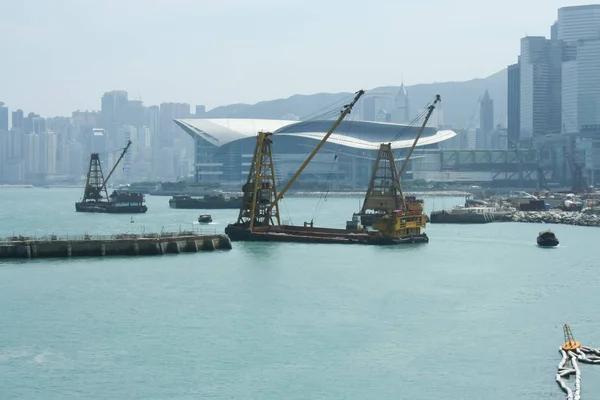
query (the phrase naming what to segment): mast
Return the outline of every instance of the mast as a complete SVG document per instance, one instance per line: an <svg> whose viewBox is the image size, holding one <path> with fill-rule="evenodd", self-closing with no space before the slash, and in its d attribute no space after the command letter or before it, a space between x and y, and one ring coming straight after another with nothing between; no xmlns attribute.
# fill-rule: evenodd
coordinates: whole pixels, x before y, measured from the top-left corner
<svg viewBox="0 0 600 400"><path fill-rule="evenodd" d="M237 223L245 225L251 230L256 226L260 226L274 224L275 220L280 225L279 207L275 206L271 212L267 212L267 207L272 203L273 199L276 195L276 188L274 166L272 156L272 133L260 131L258 135L253 157L249 171L247 181L242 188L243 194L242 205L238 217Z"/></svg>
<svg viewBox="0 0 600 400"><path fill-rule="evenodd" d="M372 210L380 212L390 212L394 210L404 209L404 198L400 182L399 175L390 143L382 143L376 157L376 159L373 165L371 177L369 185L361 211L361 214L365 214L367 210Z"/></svg>
<svg viewBox="0 0 600 400"><path fill-rule="evenodd" d="M381 144L373 165L371 177L360 214L365 214L367 210L373 210L377 212L389 213L395 210L406 210L406 202L402 190L400 177L406 168L408 161L432 114L436 104L442 99L437 94L434 102L428 107L428 111L421 127L404 161L400 170L398 170L393 154L391 142Z"/></svg>
<svg viewBox="0 0 600 400"><path fill-rule="evenodd" d="M89 167L88 169L82 202L93 201L98 202L102 199L108 199L108 194L106 190L104 178L98 153L92 153L90 159Z"/></svg>

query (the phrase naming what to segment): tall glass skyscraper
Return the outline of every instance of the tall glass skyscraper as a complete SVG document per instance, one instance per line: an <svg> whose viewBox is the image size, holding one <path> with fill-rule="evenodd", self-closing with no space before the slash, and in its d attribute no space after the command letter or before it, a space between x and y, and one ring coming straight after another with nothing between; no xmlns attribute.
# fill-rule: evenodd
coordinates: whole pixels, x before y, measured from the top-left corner
<svg viewBox="0 0 600 400"><path fill-rule="evenodd" d="M519 64L520 82L520 106L520 139L526 139L541 135L561 133L560 111L561 107L561 42L540 36L529 36L521 39L521 51Z"/></svg>
<svg viewBox="0 0 600 400"><path fill-rule="evenodd" d="M562 59L562 115L563 133L578 133L583 125L600 125L600 5L588 5L583 6L563 7L558 10L558 39L563 42L564 49Z"/></svg>

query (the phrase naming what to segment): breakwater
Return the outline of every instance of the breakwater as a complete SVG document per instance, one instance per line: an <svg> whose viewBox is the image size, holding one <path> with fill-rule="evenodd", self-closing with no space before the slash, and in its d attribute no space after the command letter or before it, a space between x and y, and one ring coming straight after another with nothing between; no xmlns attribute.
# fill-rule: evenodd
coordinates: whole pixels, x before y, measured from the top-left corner
<svg viewBox="0 0 600 400"><path fill-rule="evenodd" d="M193 232L187 232L169 233L164 232L155 234L136 234L65 236L26 237L20 236L13 236L0 241L0 258L39 258L62 257L85 257L156 255L218 250L228 250L232 248L231 243L228 236L220 234L200 234Z"/></svg>
<svg viewBox="0 0 600 400"><path fill-rule="evenodd" d="M513 222L538 223L546 223L563 224L581 226L600 226L600 216L595 210L578 212L552 210L550 211L533 211L531 212L519 211L512 213L509 220Z"/></svg>
<svg viewBox="0 0 600 400"><path fill-rule="evenodd" d="M357 197L364 198L366 192L366 188L365 191L331 191L327 192L311 191L291 191L286 195L289 197L319 197L327 195L329 197ZM404 194L408 196L415 196L419 197L426 196L433 196L462 197L472 195L468 192L458 191L405 191ZM243 192L227 192L225 193L231 196L242 196Z"/></svg>

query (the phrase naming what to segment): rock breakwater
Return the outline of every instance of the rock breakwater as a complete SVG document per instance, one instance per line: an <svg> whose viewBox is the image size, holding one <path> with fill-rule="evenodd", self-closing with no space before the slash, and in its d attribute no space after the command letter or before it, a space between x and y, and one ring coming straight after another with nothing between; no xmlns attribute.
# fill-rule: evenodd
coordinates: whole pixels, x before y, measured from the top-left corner
<svg viewBox="0 0 600 400"><path fill-rule="evenodd" d="M316 197L323 196L327 194L330 197L364 197L367 190L359 192L360 191L352 192L338 192L334 191L328 192L305 192L299 191L293 192L289 192L288 197ZM408 196L415 196L419 197L432 196L448 196L459 197L470 196L471 193L460 191L404 191L404 194Z"/></svg>
<svg viewBox="0 0 600 400"><path fill-rule="evenodd" d="M533 212L518 211L513 213L511 219L514 222L539 223L545 223L564 224L582 226L600 226L600 210L586 210L582 212L575 212L553 210L549 211L531 211Z"/></svg>

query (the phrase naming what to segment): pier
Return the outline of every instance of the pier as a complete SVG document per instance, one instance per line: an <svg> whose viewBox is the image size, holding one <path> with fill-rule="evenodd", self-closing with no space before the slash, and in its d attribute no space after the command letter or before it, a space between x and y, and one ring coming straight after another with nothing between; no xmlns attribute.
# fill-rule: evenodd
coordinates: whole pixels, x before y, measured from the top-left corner
<svg viewBox="0 0 600 400"><path fill-rule="evenodd" d="M15 236L0 240L0 259L62 258L79 257L130 256L160 255L167 254L190 253L205 251L228 250L232 248L231 241L227 235L219 234L204 234L193 232L181 232L171 233L164 232L151 234L84 235L80 236L60 236L52 235L38 238L32 237Z"/></svg>

